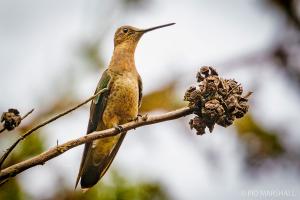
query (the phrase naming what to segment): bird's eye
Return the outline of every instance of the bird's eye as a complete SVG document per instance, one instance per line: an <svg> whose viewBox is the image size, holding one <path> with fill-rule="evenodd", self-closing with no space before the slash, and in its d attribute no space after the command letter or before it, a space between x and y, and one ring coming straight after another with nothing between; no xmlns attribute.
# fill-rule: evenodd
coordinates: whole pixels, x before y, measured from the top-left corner
<svg viewBox="0 0 300 200"><path fill-rule="evenodd" d="M123 28L123 32L126 33L128 32L128 28Z"/></svg>

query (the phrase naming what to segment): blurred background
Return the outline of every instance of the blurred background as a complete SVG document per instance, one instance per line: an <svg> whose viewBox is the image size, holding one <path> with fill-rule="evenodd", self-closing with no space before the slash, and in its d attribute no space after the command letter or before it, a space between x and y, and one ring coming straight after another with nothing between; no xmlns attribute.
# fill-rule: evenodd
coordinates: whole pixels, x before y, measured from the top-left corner
<svg viewBox="0 0 300 200"><path fill-rule="evenodd" d="M102 72L108 64L113 50L113 33L120 26L126 24L144 28L171 22L177 22L175 26L162 29L144 35L140 42L136 51L136 65L143 80L144 88L144 97L141 110L144 113L161 113L185 106L183 96L186 89L196 81L195 76L200 66L207 65L215 66L221 76L228 78L234 78L244 86L245 90L255 92L250 101L250 112L243 118L236 121L234 125L228 128L216 127L212 134L197 136L189 128L188 122L190 117L139 128L128 134L108 173L95 187L85 194L73 190L84 146L78 147L40 166L29 169L0 187L0 199L39 199L43 200L78 199L186 199L231 199L254 198L257 191L287 191L287 199L300 199L300 117L299 113L300 83L300 0L253 0L245 1L189 0L185 1L173 0L115 0L111 1L89 0L55 0L34 1L0 0L0 113L16 107L23 114L35 107L35 111L15 131L2 133L0 137L0 150L4 151L19 135L40 122L79 103L92 95ZM8 166L36 155L56 145L84 135L86 130L89 113L89 104L48 125L29 137L16 148L4 165Z"/></svg>

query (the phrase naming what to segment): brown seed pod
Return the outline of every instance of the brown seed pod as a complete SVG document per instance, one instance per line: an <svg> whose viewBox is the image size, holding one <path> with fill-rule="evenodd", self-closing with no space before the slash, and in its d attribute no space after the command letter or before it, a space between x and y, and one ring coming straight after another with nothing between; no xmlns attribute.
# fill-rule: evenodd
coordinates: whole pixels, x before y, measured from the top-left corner
<svg viewBox="0 0 300 200"><path fill-rule="evenodd" d="M9 112L3 112L2 116L1 117L1 122L4 122L3 127L8 130L12 130L20 124L22 119L20 115L19 116L19 111L16 109L12 109L12 108L7 111Z"/></svg>
<svg viewBox="0 0 300 200"><path fill-rule="evenodd" d="M244 116L249 109L248 100L249 96L252 94L251 92L244 96L242 96L243 91L243 87L238 82L233 79L224 79L218 76L217 72L214 68L209 66L205 66L200 68L199 72L197 73L197 77L198 87L190 87L186 92L184 99L189 102L189 106L195 107L195 111L196 117L190 121L191 128L195 128L197 130L197 134L204 134L206 126L211 133L215 124L225 127L231 125L236 118L240 118Z"/></svg>
<svg viewBox="0 0 300 200"><path fill-rule="evenodd" d="M205 122L200 118L197 116L194 117L194 118L190 120L189 125L190 123L190 128L193 129L193 128L197 131L197 135L201 135L205 134L205 130L206 126Z"/></svg>
<svg viewBox="0 0 300 200"><path fill-rule="evenodd" d="M209 67L211 75L215 75L218 76L218 74L216 70L217 69L215 69L211 66Z"/></svg>
<svg viewBox="0 0 300 200"><path fill-rule="evenodd" d="M196 76L197 82L200 82L204 80L204 78L200 72L198 72Z"/></svg>
<svg viewBox="0 0 300 200"><path fill-rule="evenodd" d="M206 78L210 75L210 70L208 66L204 66L200 68L200 72L203 76L204 74L205 79Z"/></svg>

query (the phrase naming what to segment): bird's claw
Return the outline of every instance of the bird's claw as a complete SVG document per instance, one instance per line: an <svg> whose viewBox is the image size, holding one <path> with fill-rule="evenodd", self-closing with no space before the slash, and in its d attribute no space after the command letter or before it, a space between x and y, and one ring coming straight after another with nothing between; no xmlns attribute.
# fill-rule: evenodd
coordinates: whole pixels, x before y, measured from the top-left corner
<svg viewBox="0 0 300 200"><path fill-rule="evenodd" d="M142 115L140 114L139 114L133 119L135 122L138 122L141 117L142 119Z"/></svg>
<svg viewBox="0 0 300 200"><path fill-rule="evenodd" d="M123 132L124 128L120 125L116 125L114 128L120 132Z"/></svg>
<svg viewBox="0 0 300 200"><path fill-rule="evenodd" d="M146 114L142 116L142 120L145 121L147 121L148 117L148 114Z"/></svg>
<svg viewBox="0 0 300 200"><path fill-rule="evenodd" d="M138 122L139 120L140 122L140 118L142 121L146 121L148 118L148 114L143 115L139 114L138 114L136 118L134 118L134 121Z"/></svg>

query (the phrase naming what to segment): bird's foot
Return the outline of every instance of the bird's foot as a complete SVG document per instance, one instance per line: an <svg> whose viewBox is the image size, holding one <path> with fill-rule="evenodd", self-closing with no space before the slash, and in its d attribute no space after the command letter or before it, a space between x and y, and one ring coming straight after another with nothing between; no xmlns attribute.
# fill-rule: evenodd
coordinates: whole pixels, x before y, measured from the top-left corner
<svg viewBox="0 0 300 200"><path fill-rule="evenodd" d="M142 116L143 115L139 114L132 120L136 122L140 121L140 118L142 118Z"/></svg>
<svg viewBox="0 0 300 200"><path fill-rule="evenodd" d="M120 132L123 132L124 130L124 129L121 125L117 125L113 127Z"/></svg>
<svg viewBox="0 0 300 200"><path fill-rule="evenodd" d="M145 121L148 119L148 114L143 115L139 114L138 113L137 117L134 118L135 123L136 122L139 122L140 120Z"/></svg>
<svg viewBox="0 0 300 200"><path fill-rule="evenodd" d="M148 117L148 116L147 112L146 114L142 116L142 119L143 121L147 121Z"/></svg>

